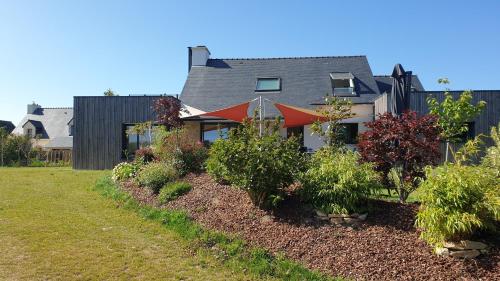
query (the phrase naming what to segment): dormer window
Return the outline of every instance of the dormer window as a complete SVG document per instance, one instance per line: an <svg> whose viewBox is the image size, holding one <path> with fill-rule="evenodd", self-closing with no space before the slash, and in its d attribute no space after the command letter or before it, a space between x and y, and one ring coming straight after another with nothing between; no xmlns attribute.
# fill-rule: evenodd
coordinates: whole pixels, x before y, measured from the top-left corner
<svg viewBox="0 0 500 281"><path fill-rule="evenodd" d="M257 78L256 88L255 91L257 92L276 91L280 91L281 89L281 79L279 78Z"/></svg>
<svg viewBox="0 0 500 281"><path fill-rule="evenodd" d="M343 73L330 73L331 83L332 83L333 91L334 96L350 96L355 95L354 86L354 77L351 73L347 72Z"/></svg>

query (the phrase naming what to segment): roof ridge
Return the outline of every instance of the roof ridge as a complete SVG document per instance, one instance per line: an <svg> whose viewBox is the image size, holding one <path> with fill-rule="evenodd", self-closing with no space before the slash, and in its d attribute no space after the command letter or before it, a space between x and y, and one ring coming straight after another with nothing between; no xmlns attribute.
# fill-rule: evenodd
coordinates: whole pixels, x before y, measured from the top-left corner
<svg viewBox="0 0 500 281"><path fill-rule="evenodd" d="M40 109L73 109L73 107L43 107Z"/></svg>
<svg viewBox="0 0 500 281"><path fill-rule="evenodd" d="M366 55L351 55L347 56L314 56L294 57L274 57L262 58L264 57L258 58L211 58L211 60L270 60L291 59L310 59L331 58L351 58L366 57Z"/></svg>

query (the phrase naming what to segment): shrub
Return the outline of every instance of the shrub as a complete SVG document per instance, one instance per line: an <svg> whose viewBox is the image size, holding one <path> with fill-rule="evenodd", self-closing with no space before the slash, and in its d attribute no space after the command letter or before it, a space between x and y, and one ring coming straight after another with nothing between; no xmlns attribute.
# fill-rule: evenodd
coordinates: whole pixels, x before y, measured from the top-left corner
<svg viewBox="0 0 500 281"><path fill-rule="evenodd" d="M482 164L487 167L489 167L497 171L497 176L500 176L500 136L499 132L500 128L500 124L499 123L498 127L492 127L490 136L494 143L494 145L488 148L485 156L483 159Z"/></svg>
<svg viewBox="0 0 500 281"><path fill-rule="evenodd" d="M458 164L447 164L433 169L428 168L426 172L427 179L420 186L421 193L420 197L422 205L417 215L416 225L422 229L421 238L434 245L438 245L445 241L456 241L468 238L477 230L481 229L494 228L493 221L500 219L500 184L494 170L486 167L476 166L465 166Z"/></svg>
<svg viewBox="0 0 500 281"><path fill-rule="evenodd" d="M112 172L112 178L114 182L118 182L126 180L135 177L138 167L133 163L122 162L115 166Z"/></svg>
<svg viewBox="0 0 500 281"><path fill-rule="evenodd" d="M161 188L167 183L175 180L179 176L173 165L163 162L152 162L145 165L138 171L137 176L137 180L140 185L151 189L154 193L158 193Z"/></svg>
<svg viewBox="0 0 500 281"><path fill-rule="evenodd" d="M205 161L208 156L208 152L201 142L193 140L188 134L186 130L177 128L170 131L167 131L165 127L161 127L156 130L156 134L155 140L153 148L156 156L163 161L174 163L175 167L179 172L180 175L185 175L191 172L197 173L203 171Z"/></svg>
<svg viewBox="0 0 500 281"><path fill-rule="evenodd" d="M243 125L230 131L226 140L218 140L211 148L208 164L210 173L219 179L225 179L246 191L253 203L261 208L268 208L274 206L282 199L283 189L294 182L304 166L304 157L299 151L300 146L296 138L283 139L279 133L279 121L267 122L264 134L260 137L256 122L247 119Z"/></svg>
<svg viewBox="0 0 500 281"><path fill-rule="evenodd" d="M141 163L146 164L155 160L155 156L152 148L150 147L144 147L137 150L136 150L135 154L135 158L136 162L140 162Z"/></svg>
<svg viewBox="0 0 500 281"><path fill-rule="evenodd" d="M423 177L425 173L424 168L428 165L435 165L439 159L439 138L440 130L435 116L427 115L420 117L413 111L407 111L400 117L393 116L390 112L382 115L375 121L366 123L366 125L370 130L360 134L358 147L363 162L373 162L377 171L382 172L384 184L395 187L401 202L405 202L410 193L414 191L418 186L418 179ZM393 179L389 174L392 168L392 176L397 176L398 180Z"/></svg>
<svg viewBox="0 0 500 281"><path fill-rule="evenodd" d="M344 151L327 149L321 149L312 156L309 169L305 172L301 179L302 187L300 193L305 201L310 202L317 208L327 213L345 214L364 210L367 197L371 194L372 190L379 187L379 176L373 169L373 165L368 163L358 164L359 158L358 153L348 150Z"/></svg>
<svg viewBox="0 0 500 281"><path fill-rule="evenodd" d="M171 183L167 183L160 191L159 196L158 198L161 203L166 203L172 200L174 200L180 196L188 192L192 189L192 187L189 183L183 182L175 182Z"/></svg>

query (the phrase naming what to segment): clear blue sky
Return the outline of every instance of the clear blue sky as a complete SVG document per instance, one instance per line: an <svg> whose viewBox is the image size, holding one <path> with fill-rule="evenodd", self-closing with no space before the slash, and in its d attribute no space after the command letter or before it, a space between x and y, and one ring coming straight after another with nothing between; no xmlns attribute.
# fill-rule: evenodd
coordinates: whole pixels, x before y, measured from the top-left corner
<svg viewBox="0 0 500 281"><path fill-rule="evenodd" d="M0 118L18 123L25 113L27 103L34 101L46 107L72 106L72 97L78 95L101 95L108 87L120 94L180 94L187 72L187 47L202 44L209 47L214 58L348 55L367 55L374 74L389 74L395 63L401 63L406 69L418 74L426 89L443 89L435 81L440 77L448 77L452 82L451 89L500 89L500 1L230 1L0 1Z"/></svg>

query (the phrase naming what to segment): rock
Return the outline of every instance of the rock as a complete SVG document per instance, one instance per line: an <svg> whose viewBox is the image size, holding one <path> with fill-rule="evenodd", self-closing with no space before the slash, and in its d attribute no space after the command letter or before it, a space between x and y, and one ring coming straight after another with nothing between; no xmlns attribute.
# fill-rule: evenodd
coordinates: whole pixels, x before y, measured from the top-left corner
<svg viewBox="0 0 500 281"><path fill-rule="evenodd" d="M330 219L326 216L316 216L317 219L323 221L327 221Z"/></svg>
<svg viewBox="0 0 500 281"><path fill-rule="evenodd" d="M349 224L353 224L358 222L358 219L350 217L344 217L344 222Z"/></svg>
<svg viewBox="0 0 500 281"><path fill-rule="evenodd" d="M359 214L358 219L362 221L366 220L368 214L366 213L360 215Z"/></svg>
<svg viewBox="0 0 500 281"><path fill-rule="evenodd" d="M334 223L335 224L339 224L343 223L344 219L341 217L332 217L331 219L330 217L330 222Z"/></svg>
<svg viewBox="0 0 500 281"><path fill-rule="evenodd" d="M352 217L348 214L342 214L340 215L344 218L349 218Z"/></svg>
<svg viewBox="0 0 500 281"><path fill-rule="evenodd" d="M263 215L265 216L261 217L260 222L263 223L268 223L273 221L273 218L272 217L268 215Z"/></svg>
<svg viewBox="0 0 500 281"><path fill-rule="evenodd" d="M352 213L351 215L350 213L350 217L354 218L358 218L360 214L356 213Z"/></svg>
<svg viewBox="0 0 500 281"><path fill-rule="evenodd" d="M327 215L323 212L319 210L315 210L317 216L320 217L327 217Z"/></svg>
<svg viewBox="0 0 500 281"><path fill-rule="evenodd" d="M438 247L435 249L435 253L439 256L449 256L450 254L450 252L448 248L442 247Z"/></svg>
<svg viewBox="0 0 500 281"><path fill-rule="evenodd" d="M464 240L466 241L462 241L462 243L461 243L465 249L479 250L483 250L487 248L487 245L483 243L475 241L474 241Z"/></svg>
<svg viewBox="0 0 500 281"><path fill-rule="evenodd" d="M464 240L466 241L461 241L457 243L453 242L446 242L442 245L445 247L452 250L482 250L487 248L487 245L483 243L474 241Z"/></svg>
<svg viewBox="0 0 500 281"><path fill-rule="evenodd" d="M451 257L469 259L474 258L480 255L480 252L477 250L461 250L459 251L451 251L450 254Z"/></svg>
<svg viewBox="0 0 500 281"><path fill-rule="evenodd" d="M331 218L343 218L344 216L345 215L337 214L329 214L328 217Z"/></svg>

